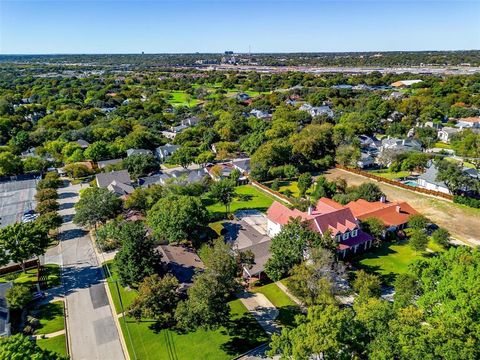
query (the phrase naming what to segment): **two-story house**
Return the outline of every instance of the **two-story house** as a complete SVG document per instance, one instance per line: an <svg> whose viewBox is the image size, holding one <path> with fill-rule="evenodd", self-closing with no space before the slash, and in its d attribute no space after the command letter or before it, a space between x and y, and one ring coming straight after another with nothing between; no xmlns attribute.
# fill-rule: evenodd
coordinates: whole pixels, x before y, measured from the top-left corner
<svg viewBox="0 0 480 360"><path fill-rule="evenodd" d="M306 223L310 229L322 235L328 232L331 236L336 238L338 245L338 251L343 258L350 253L354 254L360 251L369 249L372 245L373 237L360 229L358 220L354 216L351 210L332 200L327 198L321 198L317 203L315 207L310 207L306 213L296 209L291 209L278 202L274 202L267 211L267 235L273 237L279 233L284 225L288 224L293 219L297 218Z"/></svg>

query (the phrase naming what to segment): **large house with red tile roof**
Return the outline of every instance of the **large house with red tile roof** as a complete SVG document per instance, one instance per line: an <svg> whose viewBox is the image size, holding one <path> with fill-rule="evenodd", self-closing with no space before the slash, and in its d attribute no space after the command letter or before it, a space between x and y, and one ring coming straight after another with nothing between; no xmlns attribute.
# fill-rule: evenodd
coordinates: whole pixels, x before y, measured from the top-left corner
<svg viewBox="0 0 480 360"><path fill-rule="evenodd" d="M419 213L406 202L387 202L383 201L369 202L360 198L359 200L353 201L347 204L346 207L350 209L354 216L359 220L365 220L369 218L377 218L382 221L388 231L394 231L405 228L411 215L419 214Z"/></svg>
<svg viewBox="0 0 480 360"><path fill-rule="evenodd" d="M332 200L327 198L321 198L313 209L311 206L307 212L303 212L296 209L291 209L278 202L274 202L267 211L267 234L272 237L278 234L281 230L291 219L298 218L303 222L307 222L310 229L319 233L322 235L328 232L337 239L339 252L345 257L348 253L355 253L360 250L365 250L371 248L373 237L360 229L359 222L348 207L343 206Z"/></svg>

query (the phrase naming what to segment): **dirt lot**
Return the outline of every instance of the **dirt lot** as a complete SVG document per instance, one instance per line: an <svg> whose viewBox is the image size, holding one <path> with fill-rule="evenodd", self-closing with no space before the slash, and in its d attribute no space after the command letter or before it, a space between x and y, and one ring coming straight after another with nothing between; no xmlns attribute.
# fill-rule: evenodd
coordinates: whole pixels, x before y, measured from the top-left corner
<svg viewBox="0 0 480 360"><path fill-rule="evenodd" d="M347 181L348 185L358 185L364 182L376 182L387 196L387 200L402 200L406 201L422 214L426 216L438 225L449 230L452 235L457 239L472 245L480 245L480 209L475 209L418 193L375 181L365 177L338 169L332 169L325 174L326 178L330 180L337 178L343 178Z"/></svg>

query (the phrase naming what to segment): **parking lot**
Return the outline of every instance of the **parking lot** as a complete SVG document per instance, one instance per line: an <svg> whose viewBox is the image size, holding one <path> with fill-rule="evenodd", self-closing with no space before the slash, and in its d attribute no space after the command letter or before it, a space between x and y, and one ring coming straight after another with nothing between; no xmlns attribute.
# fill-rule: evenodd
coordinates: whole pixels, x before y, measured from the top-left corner
<svg viewBox="0 0 480 360"><path fill-rule="evenodd" d="M4 227L10 224L20 221L24 212L35 208L35 203L34 196L36 192L36 179L32 179L28 180L23 180L4 182L0 182L0 227Z"/></svg>

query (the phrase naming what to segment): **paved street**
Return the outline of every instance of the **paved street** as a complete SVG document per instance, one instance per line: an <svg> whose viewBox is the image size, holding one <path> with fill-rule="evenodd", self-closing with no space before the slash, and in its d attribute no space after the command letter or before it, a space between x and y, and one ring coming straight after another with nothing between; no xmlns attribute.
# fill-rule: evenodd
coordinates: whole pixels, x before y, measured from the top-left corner
<svg viewBox="0 0 480 360"><path fill-rule="evenodd" d="M78 195L81 185L70 185L59 190L60 215L64 218L64 223L60 229L61 242L56 248L49 250L45 260L59 263L63 266L62 272L67 310L67 321L72 360L79 360L107 359L118 360L125 359L106 292L105 285L102 281L102 273L87 232L73 224L74 205L78 200Z"/></svg>

